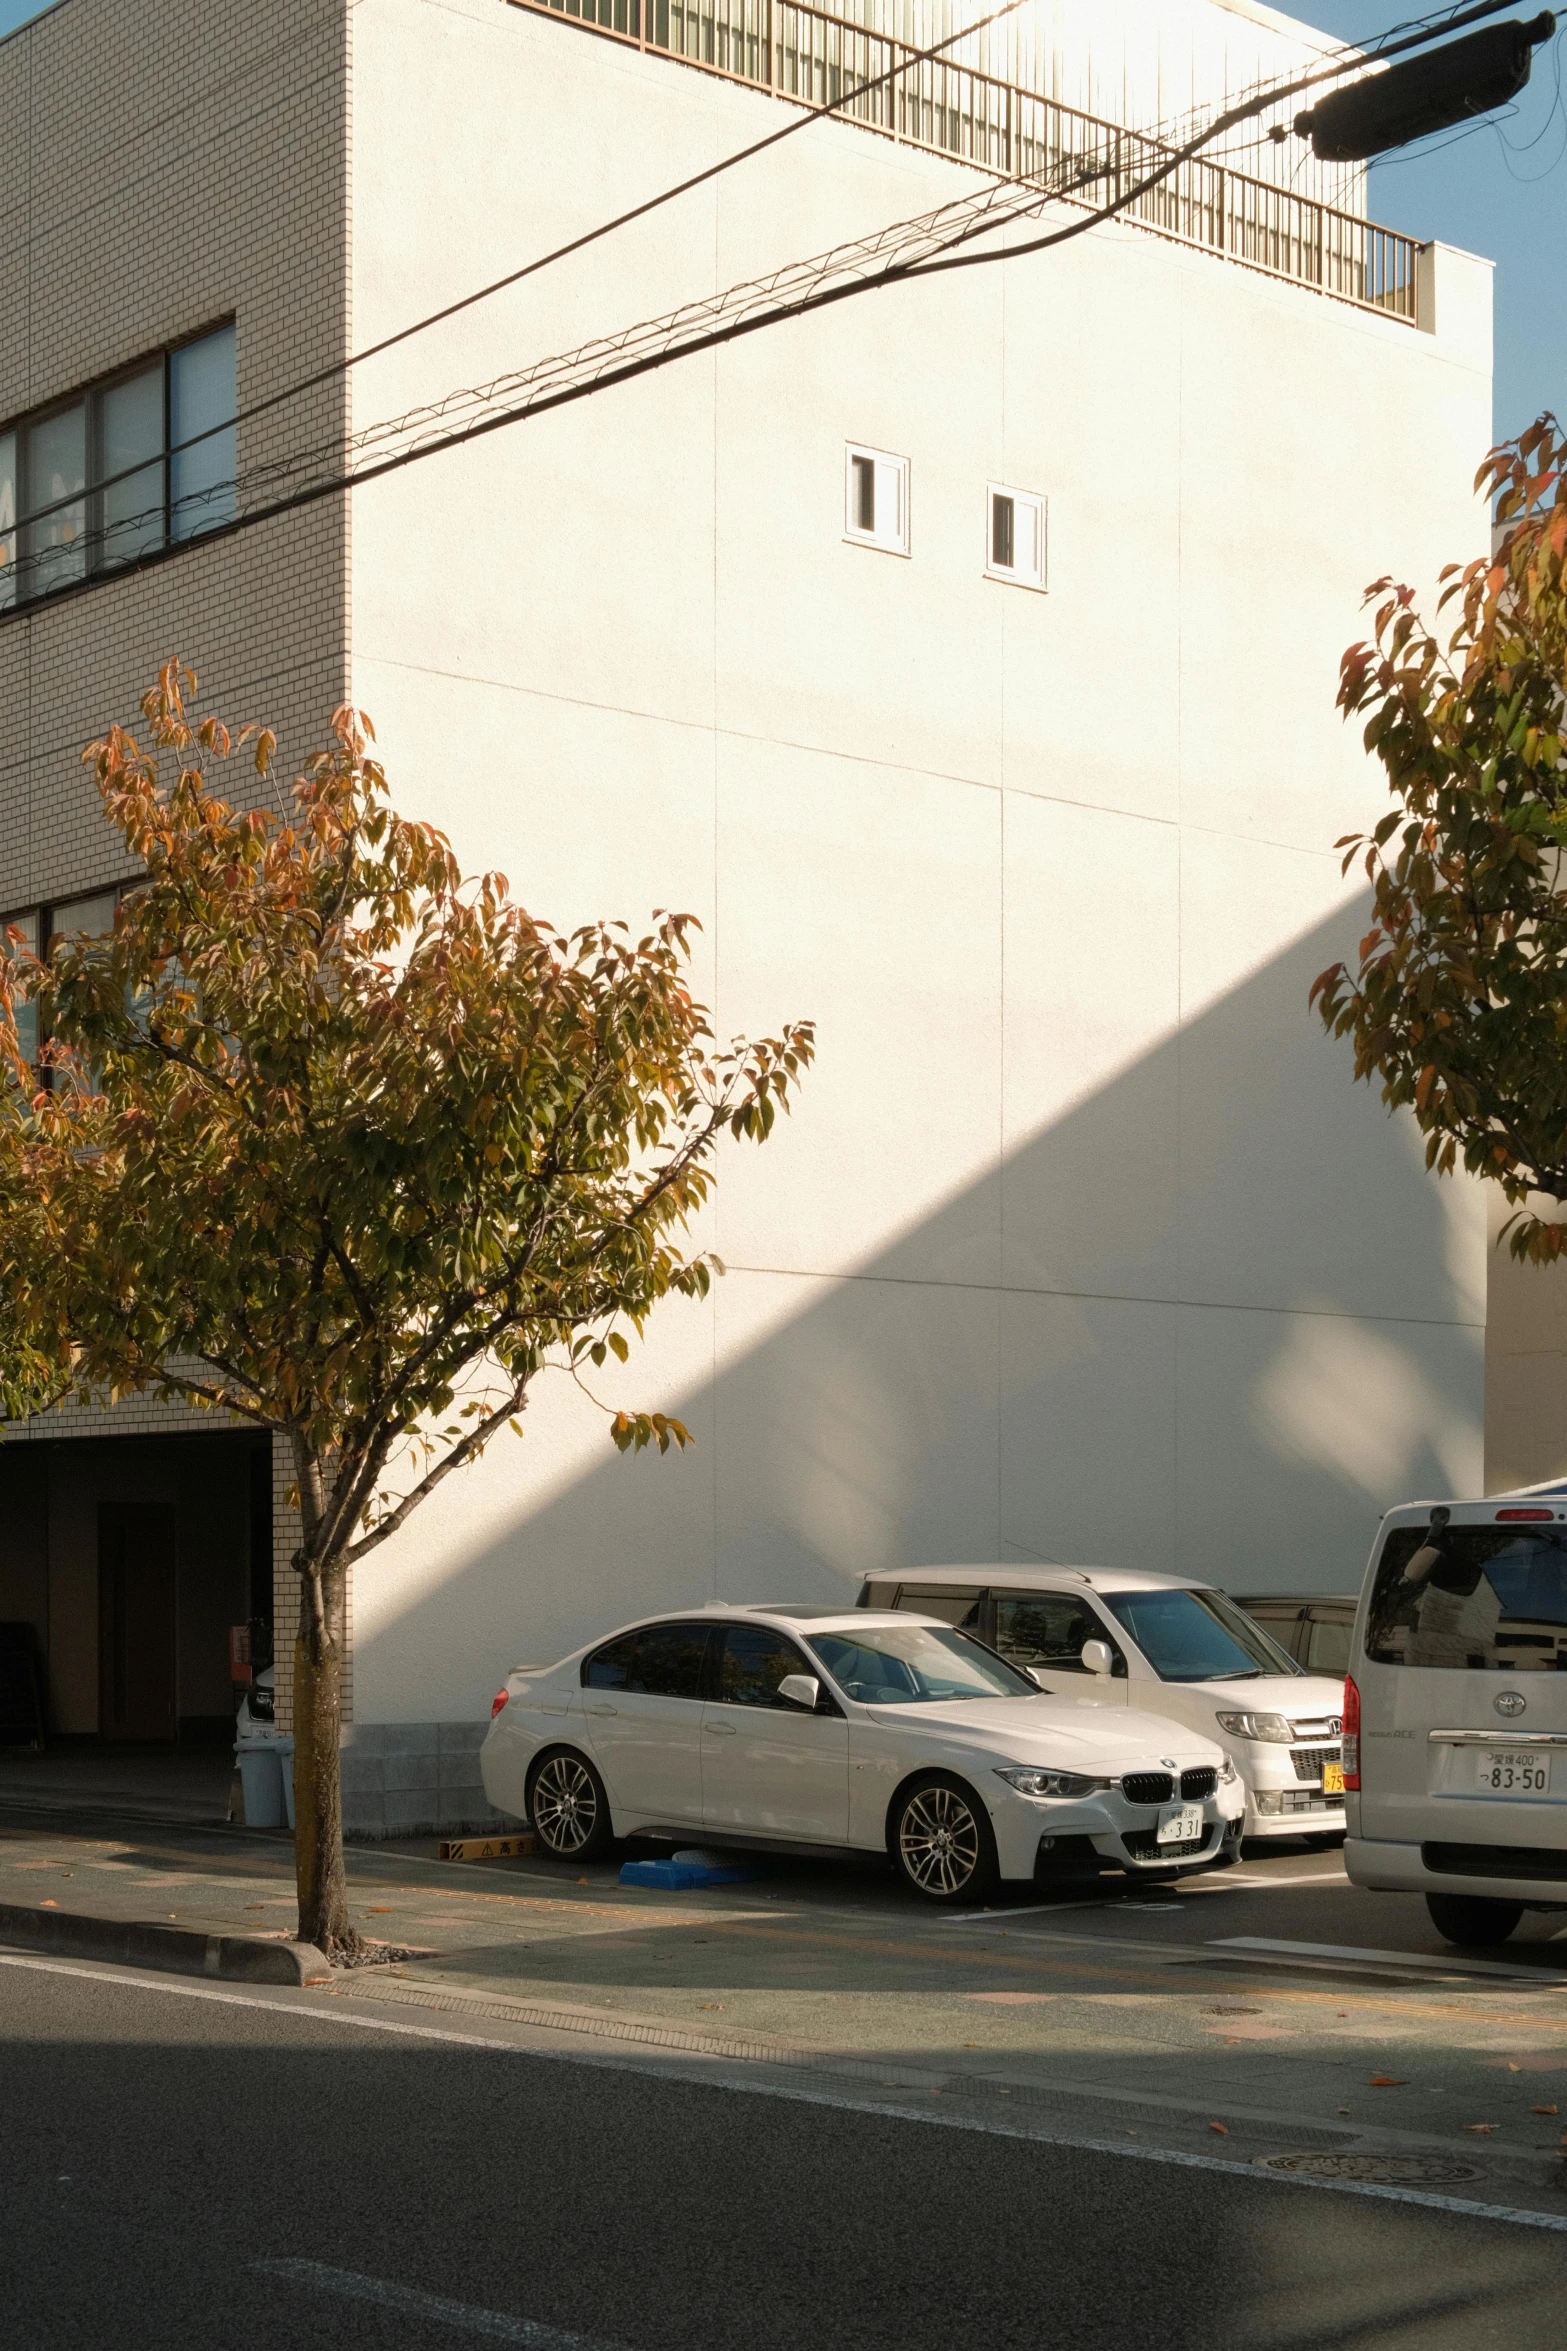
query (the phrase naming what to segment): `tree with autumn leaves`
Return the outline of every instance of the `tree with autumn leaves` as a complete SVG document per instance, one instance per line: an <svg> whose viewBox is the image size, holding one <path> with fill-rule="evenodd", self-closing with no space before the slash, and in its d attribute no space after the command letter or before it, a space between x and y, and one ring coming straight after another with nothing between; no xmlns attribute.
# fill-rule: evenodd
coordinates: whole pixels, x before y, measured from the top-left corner
<svg viewBox="0 0 1567 2351"><path fill-rule="evenodd" d="M149 749L118 725L88 750L107 818L144 877L123 896L109 936L61 941L39 961L15 934L0 967L0 1265L0 1411L14 1419L62 1401L152 1393L267 1429L286 1446L300 1509L300 1623L293 1670L299 1933L333 1956L354 1951L342 1854L339 1761L345 1580L505 1427L520 1428L534 1380L551 1364L580 1379L627 1347L663 1296L704 1296L718 1262L681 1244L711 1185L721 1136L765 1141L813 1054L810 1023L718 1048L686 981L692 917L662 914L644 937L603 922L563 935L516 905L501 874L465 883L442 835L393 812L362 714L336 712L331 745L293 786L291 816L236 811L217 789L224 761L244 751L264 776L276 747L271 733L190 715L196 680L172 662L143 702ZM688 1444L686 1428L661 1412L616 1413L608 1426L623 1452ZM23 1058L14 1011L26 999L37 1008L40 1063Z"/></svg>
<svg viewBox="0 0 1567 2351"><path fill-rule="evenodd" d="M1514 1257L1543 1265L1567 1254L1567 538L1567 439L1550 415L1490 455L1476 480L1494 499L1500 541L1493 555L1445 570L1439 609L1453 608L1457 623L1445 647L1419 617L1411 590L1384 578L1368 591L1374 637L1344 654L1338 703L1345 715L1365 713L1364 742L1384 765L1395 805L1370 833L1341 839L1345 871L1361 863L1373 889L1372 917L1353 972L1341 961L1318 976L1311 997L1330 1033L1353 1041L1356 1077L1378 1080L1389 1107L1409 1107L1426 1139L1426 1164L1443 1175L1461 1166L1499 1185L1514 1209L1505 1234Z"/></svg>

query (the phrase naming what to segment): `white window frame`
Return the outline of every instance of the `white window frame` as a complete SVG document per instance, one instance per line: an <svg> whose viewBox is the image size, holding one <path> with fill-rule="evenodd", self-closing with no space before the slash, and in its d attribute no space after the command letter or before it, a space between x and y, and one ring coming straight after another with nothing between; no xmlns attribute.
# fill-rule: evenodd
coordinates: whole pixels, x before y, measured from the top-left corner
<svg viewBox="0 0 1567 2351"><path fill-rule="evenodd" d="M850 442L845 445L844 495L844 540L848 543L907 558L911 551L910 508L910 460L867 444ZM858 523L860 467L873 466L875 527L867 530ZM890 502L891 520L887 520L886 509Z"/></svg>
<svg viewBox="0 0 1567 2351"><path fill-rule="evenodd" d="M1048 503L1044 493L1024 490L1013 485L994 481L987 483L984 510L983 570L985 578L1038 593L1048 593ZM998 564L994 558L995 501L999 498L1013 501L1015 533L1017 511L1029 512L1035 519L1035 540L1038 562L1032 569Z"/></svg>

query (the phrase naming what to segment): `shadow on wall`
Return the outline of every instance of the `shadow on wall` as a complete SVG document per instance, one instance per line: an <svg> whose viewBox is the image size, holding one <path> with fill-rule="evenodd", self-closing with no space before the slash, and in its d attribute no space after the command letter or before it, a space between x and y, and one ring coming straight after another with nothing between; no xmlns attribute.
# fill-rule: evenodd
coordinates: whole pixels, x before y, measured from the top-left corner
<svg viewBox="0 0 1567 2351"><path fill-rule="evenodd" d="M735 1266L715 1290L714 1375L667 1399L698 1437L693 1455L625 1461L614 1453L546 1498L503 1447L464 1478L486 1481L484 1514L431 1529L416 1518L383 1586L368 1566L357 1593L356 1678L365 1722L484 1712L499 1664L549 1658L637 1611L722 1597L850 1600L865 1570L950 1560L1098 1562L1193 1573L1251 1591L1356 1589L1380 1511L1415 1494L1481 1490L1484 1232L1473 1191L1427 1176L1413 1127L1388 1115L1305 1012L1310 980L1356 933L1353 907L1313 930L844 1279ZM974 1279L976 1230L985 1234L995 1277ZM452 1548L433 1570L431 1536Z"/></svg>

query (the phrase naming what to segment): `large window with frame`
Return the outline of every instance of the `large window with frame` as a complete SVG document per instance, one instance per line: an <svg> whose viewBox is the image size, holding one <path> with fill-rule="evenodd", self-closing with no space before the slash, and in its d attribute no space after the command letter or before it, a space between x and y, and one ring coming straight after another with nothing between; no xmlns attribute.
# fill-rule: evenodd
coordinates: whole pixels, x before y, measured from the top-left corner
<svg viewBox="0 0 1567 2351"><path fill-rule="evenodd" d="M113 929L118 904L124 885L84 896L18 911L0 917L0 952L12 959L19 954L47 953L62 937L102 937ZM36 1002L28 1001L14 1006L19 1045L24 1059L37 1064L41 1043Z"/></svg>
<svg viewBox="0 0 1567 2351"><path fill-rule="evenodd" d="M236 438L235 326L231 323L161 352L66 401L57 402L0 430L0 611L26 605L90 578L100 577L229 523L235 514Z"/></svg>

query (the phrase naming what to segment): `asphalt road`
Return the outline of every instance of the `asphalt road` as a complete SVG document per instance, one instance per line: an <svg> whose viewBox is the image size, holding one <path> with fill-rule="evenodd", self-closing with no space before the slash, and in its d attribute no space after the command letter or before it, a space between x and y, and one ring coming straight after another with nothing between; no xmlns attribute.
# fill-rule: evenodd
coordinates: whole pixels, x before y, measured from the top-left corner
<svg viewBox="0 0 1567 2351"><path fill-rule="evenodd" d="M1371 2351L1557 2351L1567 2290L1567 2237L1518 2225L1200 2169L1051 2147L1022 2137L861 2112L834 2102L655 2078L636 2070L453 2044L420 2029L366 2031L283 2002L200 1996L196 1988L6 1963L0 1977L0 2341L32 2351L454 2351L483 2340L531 2344L535 2351L688 2351L707 2346L925 2351L952 2344L1074 2351Z"/></svg>

